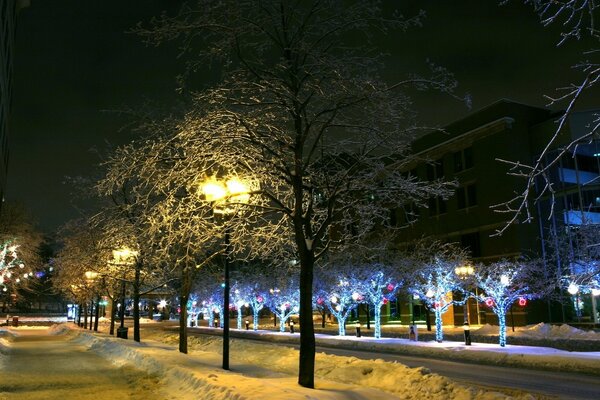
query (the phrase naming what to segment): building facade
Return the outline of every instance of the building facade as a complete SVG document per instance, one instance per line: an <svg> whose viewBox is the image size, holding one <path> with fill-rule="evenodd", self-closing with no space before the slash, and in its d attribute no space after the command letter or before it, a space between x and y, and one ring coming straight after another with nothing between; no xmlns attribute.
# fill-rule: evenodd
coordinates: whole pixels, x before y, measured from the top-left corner
<svg viewBox="0 0 600 400"><path fill-rule="evenodd" d="M495 234L506 225L509 215L495 212L492 206L508 201L524 190L525 180L508 174L510 165L499 160L518 161L528 165L537 159L556 130L556 121L560 114L546 109L521 104L506 100L500 100L449 125L441 132L432 133L416 141L412 148L424 161L414 167L410 172L423 180L441 179L458 182L455 195L446 200L439 198L430 200L425 208L408 204L402 209L393 210L392 220L397 226L414 220L409 228L401 230L398 239L399 244L421 237L434 237L442 241L460 244L469 251L473 263L486 262L523 255L536 257L545 255L545 241L550 230L563 230L567 227L583 223L600 223L600 150L598 142L592 139L572 148L560 157L560 162L550 168L550 179L554 192L554 211L550 214L551 196L547 194L533 206L533 222L513 224L501 235ZM517 325L571 319L559 305L533 301L525 307L513 306L512 317ZM588 132L594 112L574 113L547 157L548 161L567 144ZM450 311L444 323L462 325L465 311L470 324L496 323L495 316L484 307L472 301L466 311L461 307ZM403 323L426 318L424 309L416 299L401 299L396 307ZM593 307L596 300L592 297L589 301Z"/></svg>
<svg viewBox="0 0 600 400"><path fill-rule="evenodd" d="M7 175L9 152L9 121L12 92L13 60L13 51L15 39L16 27L16 17L18 10L29 5L29 0L0 0L0 208L4 197Z"/></svg>

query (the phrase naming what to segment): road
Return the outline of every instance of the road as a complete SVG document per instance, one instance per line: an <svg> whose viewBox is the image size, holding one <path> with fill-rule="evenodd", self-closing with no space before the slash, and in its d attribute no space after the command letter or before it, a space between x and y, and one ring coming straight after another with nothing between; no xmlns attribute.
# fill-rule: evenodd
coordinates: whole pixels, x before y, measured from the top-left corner
<svg viewBox="0 0 600 400"><path fill-rule="evenodd" d="M424 367L435 373L449 378L457 382L488 389L498 389L507 392L516 390L529 392L535 394L541 394L546 397L563 399L584 400L600 399L600 377L589 375L564 372L556 372L477 364L461 362L365 351L347 350L321 346L317 346L317 351L335 355L356 357L362 359L382 359L388 361L395 361L411 367ZM189 335L203 335L196 331L190 330ZM236 340L257 340L255 339L244 339L236 338ZM282 342L282 346L291 346Z"/></svg>
<svg viewBox="0 0 600 400"><path fill-rule="evenodd" d="M100 357L85 347L68 340L65 335L53 336L34 331L22 332L23 336L16 337L7 354L0 354L0 400L65 400L69 399L88 400L110 399L115 400L132 400L165 399L154 391L158 378L132 368L115 366L105 359Z"/></svg>

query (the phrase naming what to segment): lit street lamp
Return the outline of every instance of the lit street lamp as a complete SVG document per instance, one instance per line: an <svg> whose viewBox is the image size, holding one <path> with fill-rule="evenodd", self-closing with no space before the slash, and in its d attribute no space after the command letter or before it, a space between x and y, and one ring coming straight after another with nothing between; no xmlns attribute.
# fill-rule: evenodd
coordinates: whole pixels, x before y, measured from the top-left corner
<svg viewBox="0 0 600 400"><path fill-rule="evenodd" d="M211 203L213 208L213 213L228 216L233 216L237 211L236 205L244 204L248 202L249 198L249 190L246 184L236 178L227 179L226 181L220 181L215 178L211 178L201 184L201 191L204 196L205 200ZM229 241L230 237L229 226L226 222L224 242L225 247L224 266L224 295L223 320L223 353L222 368L229 371L229 330L230 324L229 317L230 295L230 268L229 261L230 245Z"/></svg>
<svg viewBox="0 0 600 400"><path fill-rule="evenodd" d="M92 329L92 325L91 321L94 316L95 319L93 329L97 333L98 329L99 309L100 295L96 294L97 299L95 307L95 313L93 317L91 314L92 310L90 310L90 330ZM92 271L86 271L84 274L86 280L89 285L92 286L94 282L99 276L98 272ZM93 298L91 302L93 308Z"/></svg>
<svg viewBox="0 0 600 400"><path fill-rule="evenodd" d="M459 279L463 281L467 281L471 279L474 273L474 268L470 265L466 265L455 268L455 273ZM463 305L463 323L469 323L469 318L468 299L466 299Z"/></svg>
<svg viewBox="0 0 600 400"><path fill-rule="evenodd" d="M130 265L134 262L135 257L137 257L138 251L133 251L127 248L122 248L120 249L116 249L112 251L113 257L112 263L119 266L123 266ZM120 322L120 326L117 330L117 337L119 338L128 339L128 328L124 327L125 295L125 280L123 279L121 283L121 302L119 312Z"/></svg>

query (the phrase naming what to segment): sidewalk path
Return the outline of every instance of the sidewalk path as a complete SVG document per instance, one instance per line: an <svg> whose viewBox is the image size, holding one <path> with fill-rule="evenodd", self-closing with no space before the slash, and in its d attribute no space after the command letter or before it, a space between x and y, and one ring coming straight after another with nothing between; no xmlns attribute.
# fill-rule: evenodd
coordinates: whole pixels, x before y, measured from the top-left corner
<svg viewBox="0 0 600 400"><path fill-rule="evenodd" d="M2 373L0 381L0 400L65 400L69 399L88 400L110 399L115 400L132 400L165 399L154 393L153 388L156 378L138 370L126 366L120 367L114 366L107 360L88 350L86 346L68 341L64 335L48 335L39 330L19 330L19 336L15 337L7 353L0 355L0 369Z"/></svg>

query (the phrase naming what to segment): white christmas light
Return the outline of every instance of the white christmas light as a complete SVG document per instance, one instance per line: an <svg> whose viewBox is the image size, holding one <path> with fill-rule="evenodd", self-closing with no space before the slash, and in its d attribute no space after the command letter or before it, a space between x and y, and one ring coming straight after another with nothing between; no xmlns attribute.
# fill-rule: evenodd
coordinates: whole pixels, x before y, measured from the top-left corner
<svg viewBox="0 0 600 400"><path fill-rule="evenodd" d="M567 289L568 293L572 295L576 295L579 291L579 287L578 285L574 283L570 283Z"/></svg>

